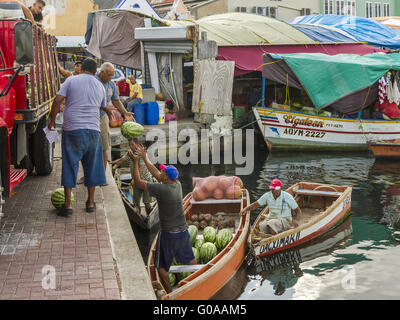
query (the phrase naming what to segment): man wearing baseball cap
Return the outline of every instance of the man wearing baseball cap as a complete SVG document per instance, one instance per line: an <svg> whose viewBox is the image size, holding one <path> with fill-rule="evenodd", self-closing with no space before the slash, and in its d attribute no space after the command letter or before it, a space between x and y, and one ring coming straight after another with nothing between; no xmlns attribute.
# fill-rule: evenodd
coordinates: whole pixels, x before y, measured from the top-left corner
<svg viewBox="0 0 400 320"><path fill-rule="evenodd" d="M302 214L300 208L291 194L281 190L282 188L282 182L278 179L273 179L270 184L270 191L265 193L260 199L242 210L241 214L245 214L248 211L252 211L262 206L268 206L269 209L267 218L259 223L259 228L261 232L272 235L285 231L293 227L297 227ZM295 217L296 218L292 219L292 211Z"/></svg>
<svg viewBox="0 0 400 320"><path fill-rule="evenodd" d="M161 232L159 233L156 253L155 258L155 264L159 272L164 287L169 294L172 290L168 272L174 258L178 263L195 265L197 263L192 248L182 202L182 188L181 184L178 180L179 174L178 170L172 165L160 165L161 172L149 161L145 148L141 145L136 148L137 156L130 151L130 155L134 162L133 177L136 186L140 189L149 191L150 196L155 197L158 204ZM140 177L138 163L140 157L143 159L149 171L160 183L152 183L144 181Z"/></svg>

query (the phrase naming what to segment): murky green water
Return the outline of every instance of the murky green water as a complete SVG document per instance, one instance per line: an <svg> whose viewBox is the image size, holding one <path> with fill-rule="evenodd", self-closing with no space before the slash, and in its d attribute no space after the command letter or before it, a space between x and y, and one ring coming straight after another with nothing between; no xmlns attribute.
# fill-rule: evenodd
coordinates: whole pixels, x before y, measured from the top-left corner
<svg viewBox="0 0 400 320"><path fill-rule="evenodd" d="M266 150L262 148L257 150L254 172L251 176L240 176L250 193L252 202L256 200L267 190L270 180L276 177L282 180L286 187L301 181L348 185L353 188L351 218L323 238L317 240L309 246L266 261L244 265L235 276L215 298L220 299L264 299L268 300L287 299L400 299L400 161L376 161L367 154L363 156L345 154L339 155L293 154L293 156L274 156L268 160ZM179 167L181 180L185 194L192 190L192 176L225 175L235 175L235 167L231 165L193 165ZM135 228L136 237L145 256L152 238L155 234L146 234ZM259 212L252 212L253 222Z"/></svg>

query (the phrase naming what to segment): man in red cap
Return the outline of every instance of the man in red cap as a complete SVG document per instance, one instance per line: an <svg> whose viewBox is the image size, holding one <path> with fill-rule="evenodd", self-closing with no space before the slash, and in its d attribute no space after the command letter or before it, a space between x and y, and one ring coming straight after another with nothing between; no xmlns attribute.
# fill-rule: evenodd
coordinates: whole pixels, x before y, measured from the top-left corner
<svg viewBox="0 0 400 320"><path fill-rule="evenodd" d="M140 189L149 191L150 196L155 197L158 204L161 232L159 233L157 247L155 257L155 264L159 272L164 287L169 294L172 290L168 272L174 258L178 263L195 265L197 263L193 253L182 203L182 186L178 180L179 172L173 165L160 165L161 172L151 163L147 156L145 148L141 145L136 148L137 156L131 151L129 151L130 155L134 162L133 173L133 178L136 186ZM149 171L160 183L152 183L144 181L140 178L138 162L140 157L143 159Z"/></svg>
<svg viewBox="0 0 400 320"><path fill-rule="evenodd" d="M301 210L292 195L282 190L282 182L278 179L273 179L270 184L270 192L265 193L260 199L242 210L241 214L244 214L248 211L252 211L262 206L268 206L269 210L267 219L260 222L259 227L261 232L272 235L285 231L293 227L297 227L302 214ZM295 217L296 218L292 219L292 211Z"/></svg>

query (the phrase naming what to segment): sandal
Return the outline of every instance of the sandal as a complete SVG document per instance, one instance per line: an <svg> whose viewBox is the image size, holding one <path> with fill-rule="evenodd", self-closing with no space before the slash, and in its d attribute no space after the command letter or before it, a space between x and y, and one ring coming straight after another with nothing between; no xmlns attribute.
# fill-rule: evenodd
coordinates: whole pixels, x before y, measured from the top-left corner
<svg viewBox="0 0 400 320"><path fill-rule="evenodd" d="M86 203L86 212L91 213L96 211L96 204L95 202L93 207L89 207L88 204L88 200Z"/></svg>
<svg viewBox="0 0 400 320"><path fill-rule="evenodd" d="M63 216L65 217L71 215L73 213L73 209L68 209L63 206L63 207L60 208L57 213L58 216Z"/></svg>
<svg viewBox="0 0 400 320"><path fill-rule="evenodd" d="M77 182L77 184L84 184L85 179L84 176L80 178Z"/></svg>

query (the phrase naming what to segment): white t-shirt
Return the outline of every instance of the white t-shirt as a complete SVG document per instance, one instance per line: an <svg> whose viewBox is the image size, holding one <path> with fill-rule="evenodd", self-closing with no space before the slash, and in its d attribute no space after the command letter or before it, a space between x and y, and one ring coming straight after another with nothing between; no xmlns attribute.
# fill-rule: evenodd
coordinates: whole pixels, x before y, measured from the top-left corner
<svg viewBox="0 0 400 320"><path fill-rule="evenodd" d="M268 206L269 210L268 219L283 218L292 218L291 211L297 209L298 205L293 196L286 192L282 190L279 198L275 199L271 191L269 191L262 196L258 201L260 206Z"/></svg>

